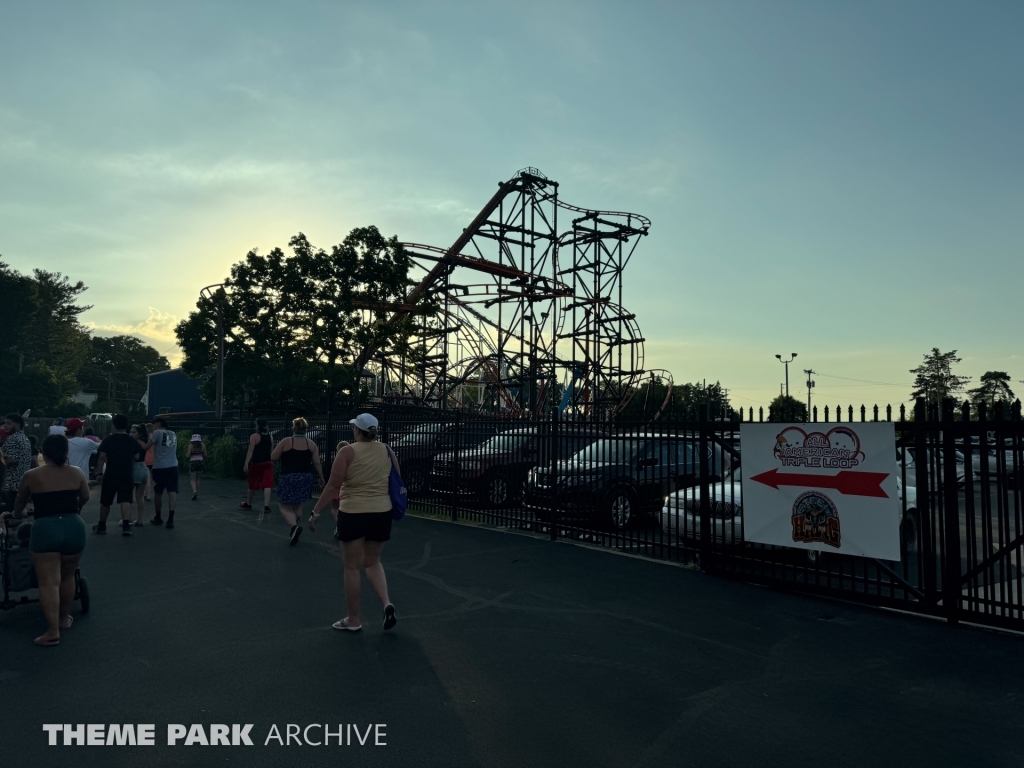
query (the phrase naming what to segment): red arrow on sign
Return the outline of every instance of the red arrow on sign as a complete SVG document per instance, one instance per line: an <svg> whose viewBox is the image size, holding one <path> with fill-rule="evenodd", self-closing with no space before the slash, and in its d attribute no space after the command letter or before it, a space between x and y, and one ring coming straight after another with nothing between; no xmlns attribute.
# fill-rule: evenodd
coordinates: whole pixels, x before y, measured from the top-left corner
<svg viewBox="0 0 1024 768"><path fill-rule="evenodd" d="M774 469L751 477L752 480L776 489L783 485L836 490L845 495L851 495L884 498L889 498L881 487L881 483L889 473L842 471L835 475L823 475L799 473L784 473Z"/></svg>

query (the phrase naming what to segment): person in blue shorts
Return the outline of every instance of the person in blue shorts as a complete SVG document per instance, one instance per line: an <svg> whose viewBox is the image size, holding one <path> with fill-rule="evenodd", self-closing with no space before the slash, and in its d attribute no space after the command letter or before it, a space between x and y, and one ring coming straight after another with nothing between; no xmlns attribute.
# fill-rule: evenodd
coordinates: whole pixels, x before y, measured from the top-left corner
<svg viewBox="0 0 1024 768"><path fill-rule="evenodd" d="M61 631L69 629L74 621L70 611L75 592L75 574L86 544L86 529L79 510L90 498L88 482L79 469L68 464L68 440L62 435L48 435L42 443L44 465L26 472L19 486L13 511L0 514L0 519L11 517L18 519L22 517L30 499L34 506L34 522L31 529L29 548L39 587L39 600L48 629L33 642L41 646L55 646L60 643Z"/></svg>

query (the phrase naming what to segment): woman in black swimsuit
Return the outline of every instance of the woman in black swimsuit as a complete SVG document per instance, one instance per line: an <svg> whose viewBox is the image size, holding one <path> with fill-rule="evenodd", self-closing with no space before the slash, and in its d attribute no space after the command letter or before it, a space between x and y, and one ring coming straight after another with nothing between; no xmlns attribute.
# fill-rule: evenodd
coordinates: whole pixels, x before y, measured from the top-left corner
<svg viewBox="0 0 1024 768"><path fill-rule="evenodd" d="M301 523L303 502L311 497L314 479L314 470L322 487L324 480L317 445L304 437L309 423L302 417L293 420L293 436L284 438L274 449L271 455L272 460L280 460L280 471L278 481L278 498L282 515L291 527L289 541L290 545L296 544L302 531Z"/></svg>
<svg viewBox="0 0 1024 768"><path fill-rule="evenodd" d="M80 509L89 499L88 482L79 469L67 464L68 440L62 435L50 435L43 441L42 450L44 465L26 472L18 490L13 512L4 512L2 517L21 518L31 496L35 520L31 530L30 551L39 585L39 599L48 630L34 641L37 645L54 646L60 644L60 629L69 629L73 622L69 612L75 593L75 573L86 543L86 527L80 516Z"/></svg>

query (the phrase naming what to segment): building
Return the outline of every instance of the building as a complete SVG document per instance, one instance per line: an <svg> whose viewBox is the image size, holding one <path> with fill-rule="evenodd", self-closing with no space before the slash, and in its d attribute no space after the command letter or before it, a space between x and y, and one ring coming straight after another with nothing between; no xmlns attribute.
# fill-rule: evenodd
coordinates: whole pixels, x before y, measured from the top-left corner
<svg viewBox="0 0 1024 768"><path fill-rule="evenodd" d="M198 379L191 378L180 369L172 369L147 374L147 392L145 398L147 412L150 417L163 413L189 413L214 411L212 406L203 399L201 392L203 381Z"/></svg>

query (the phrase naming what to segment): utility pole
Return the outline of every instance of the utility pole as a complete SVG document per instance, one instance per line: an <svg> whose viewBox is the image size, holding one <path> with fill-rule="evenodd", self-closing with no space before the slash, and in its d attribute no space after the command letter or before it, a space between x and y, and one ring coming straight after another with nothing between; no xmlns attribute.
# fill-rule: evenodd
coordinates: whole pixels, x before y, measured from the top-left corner
<svg viewBox="0 0 1024 768"><path fill-rule="evenodd" d="M775 356L785 367L785 396L789 398L789 388L788 365L794 360L798 353L793 352L788 360L783 360L781 355L777 354Z"/></svg>
<svg viewBox="0 0 1024 768"><path fill-rule="evenodd" d="M224 393L224 364L225 342L225 331L223 319L223 303L226 298L223 283L205 287L201 291L201 296L209 301L216 303L217 311L216 328L218 339L216 393L216 418L221 419L223 415Z"/></svg>
<svg viewBox="0 0 1024 768"><path fill-rule="evenodd" d="M812 379L811 376L816 373L811 369L804 369L803 373L807 374L807 388L808 392L807 399L807 408L808 420L811 420L811 390L815 387L815 383Z"/></svg>

